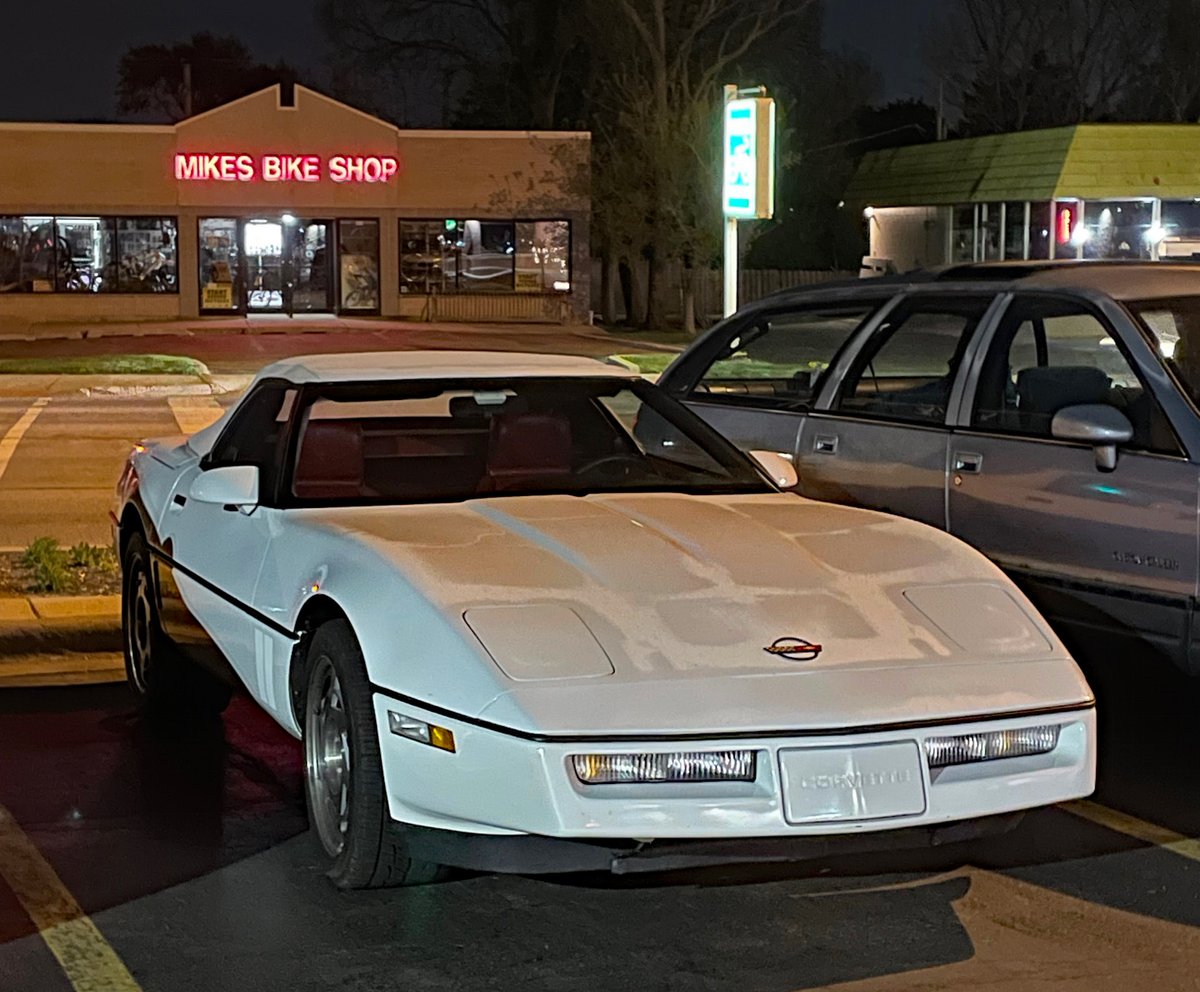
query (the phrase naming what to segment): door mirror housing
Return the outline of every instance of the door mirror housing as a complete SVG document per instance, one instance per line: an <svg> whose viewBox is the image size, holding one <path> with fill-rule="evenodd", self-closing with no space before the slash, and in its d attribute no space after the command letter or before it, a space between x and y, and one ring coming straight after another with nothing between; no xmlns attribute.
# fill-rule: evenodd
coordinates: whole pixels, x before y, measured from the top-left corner
<svg viewBox="0 0 1200 992"><path fill-rule="evenodd" d="M259 501L259 467L250 465L237 465L212 468L197 475L190 488L189 497L199 502L239 508L256 507Z"/></svg>
<svg viewBox="0 0 1200 992"><path fill-rule="evenodd" d="M1127 444L1133 437L1133 426L1123 412L1114 407L1103 404L1086 404L1066 407L1058 411L1053 418L1051 426L1051 435L1057 439L1091 444L1095 450L1096 466L1101 471L1113 471L1117 463L1117 450L1119 445Z"/></svg>
<svg viewBox="0 0 1200 992"><path fill-rule="evenodd" d="M770 450L753 450L748 453L768 475L776 485L783 489L791 489L797 486L799 481L797 471L791 460L785 455Z"/></svg>

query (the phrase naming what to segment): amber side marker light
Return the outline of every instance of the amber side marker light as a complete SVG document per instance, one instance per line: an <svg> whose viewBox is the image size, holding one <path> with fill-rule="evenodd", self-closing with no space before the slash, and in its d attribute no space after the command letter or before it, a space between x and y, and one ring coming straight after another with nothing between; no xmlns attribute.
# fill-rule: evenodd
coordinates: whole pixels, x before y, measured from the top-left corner
<svg viewBox="0 0 1200 992"><path fill-rule="evenodd" d="M454 754L456 750L454 735L451 730L425 722L413 717L393 711L388 711L389 728L392 733Z"/></svg>

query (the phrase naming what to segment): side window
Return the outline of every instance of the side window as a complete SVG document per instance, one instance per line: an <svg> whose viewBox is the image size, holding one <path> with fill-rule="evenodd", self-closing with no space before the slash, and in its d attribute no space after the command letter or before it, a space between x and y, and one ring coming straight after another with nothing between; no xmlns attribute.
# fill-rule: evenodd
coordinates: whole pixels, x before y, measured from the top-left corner
<svg viewBox="0 0 1200 992"><path fill-rule="evenodd" d="M1053 417L1064 407L1095 403L1114 406L1129 418L1135 431L1131 447L1165 453L1179 453L1178 443L1158 403L1145 388L1115 342L1109 326L1081 302L1051 298L1015 299L1000 325L980 371L971 423L976 428L1050 439Z"/></svg>
<svg viewBox="0 0 1200 992"><path fill-rule="evenodd" d="M689 398L703 401L784 409L804 409L815 399L818 383L844 343L884 301L876 300L852 305L768 313L729 341L699 379Z"/></svg>
<svg viewBox="0 0 1200 992"><path fill-rule="evenodd" d="M857 358L841 386L834 409L845 413L918 424L944 424L952 388L964 353L974 331L992 301L992 297L915 298L894 311Z"/></svg>
<svg viewBox="0 0 1200 992"><path fill-rule="evenodd" d="M231 465L257 465L260 470L260 492L273 493L283 455L282 446L287 423L296 395L297 390L284 384L262 384L245 400L216 443L206 463L208 468Z"/></svg>

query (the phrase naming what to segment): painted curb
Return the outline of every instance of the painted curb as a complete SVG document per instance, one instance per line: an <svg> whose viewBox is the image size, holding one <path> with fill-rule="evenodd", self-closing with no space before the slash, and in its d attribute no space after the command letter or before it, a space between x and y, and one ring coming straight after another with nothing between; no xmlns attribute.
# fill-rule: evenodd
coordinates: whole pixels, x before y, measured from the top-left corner
<svg viewBox="0 0 1200 992"><path fill-rule="evenodd" d="M55 621L83 619L91 620L104 619L120 620L121 599L120 595L86 596L68 596L34 595L25 597L13 596L0 597L0 622L29 624L45 620Z"/></svg>

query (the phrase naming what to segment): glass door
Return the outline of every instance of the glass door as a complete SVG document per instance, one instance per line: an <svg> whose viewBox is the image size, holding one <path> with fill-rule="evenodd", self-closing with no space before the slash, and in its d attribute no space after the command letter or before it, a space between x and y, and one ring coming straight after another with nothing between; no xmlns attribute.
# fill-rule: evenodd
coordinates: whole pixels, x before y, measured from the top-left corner
<svg viewBox="0 0 1200 992"><path fill-rule="evenodd" d="M332 224L325 221L294 221L286 226L286 254L284 270L284 286L291 299L285 299L284 306L287 312L328 312L332 310L332 261L329 240Z"/></svg>
<svg viewBox="0 0 1200 992"><path fill-rule="evenodd" d="M252 219L245 222L243 236L247 288L246 307L249 313L278 312L284 311L284 225L278 220Z"/></svg>
<svg viewBox="0 0 1200 992"><path fill-rule="evenodd" d="M199 265L200 311L208 313L235 312L242 310L242 284L239 275L239 253L238 220L234 218L200 218L199 223Z"/></svg>

